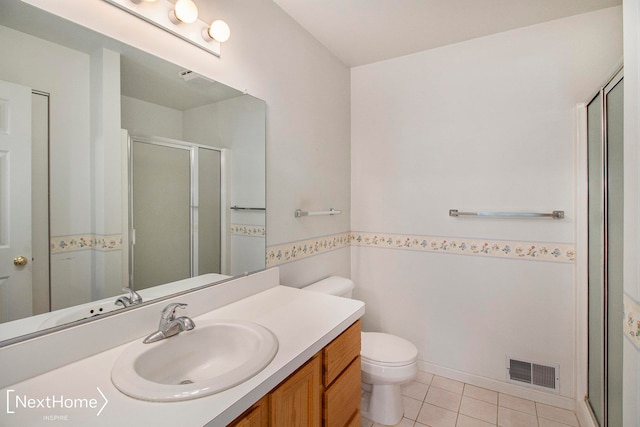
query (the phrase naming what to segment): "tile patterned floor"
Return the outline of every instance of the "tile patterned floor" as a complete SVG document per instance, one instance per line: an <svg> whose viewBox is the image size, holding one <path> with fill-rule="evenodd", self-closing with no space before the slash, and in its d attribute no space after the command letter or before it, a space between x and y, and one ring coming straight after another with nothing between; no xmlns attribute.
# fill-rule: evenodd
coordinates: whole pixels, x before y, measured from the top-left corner
<svg viewBox="0 0 640 427"><path fill-rule="evenodd" d="M483 427L487 426L514 427L580 427L574 412L493 391L423 372L419 372L417 379L403 387L404 417L396 426L401 427ZM361 423L361 427L381 427L364 418Z"/></svg>

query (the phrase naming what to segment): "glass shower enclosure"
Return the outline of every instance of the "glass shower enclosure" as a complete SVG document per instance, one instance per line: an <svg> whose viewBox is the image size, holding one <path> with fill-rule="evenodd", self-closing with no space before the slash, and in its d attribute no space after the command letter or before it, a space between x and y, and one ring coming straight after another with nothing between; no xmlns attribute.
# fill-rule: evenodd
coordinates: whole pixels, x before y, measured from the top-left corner
<svg viewBox="0 0 640 427"><path fill-rule="evenodd" d="M593 416L600 426L622 426L622 361L623 335L621 330L623 307L623 206L623 71L619 71L587 104L588 176L588 394L587 398Z"/></svg>

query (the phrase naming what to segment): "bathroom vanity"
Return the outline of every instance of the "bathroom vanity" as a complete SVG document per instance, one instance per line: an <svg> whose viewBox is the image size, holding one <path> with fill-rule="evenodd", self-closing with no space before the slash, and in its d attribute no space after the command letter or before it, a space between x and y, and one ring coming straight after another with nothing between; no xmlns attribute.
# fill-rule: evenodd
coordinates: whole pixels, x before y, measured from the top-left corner
<svg viewBox="0 0 640 427"><path fill-rule="evenodd" d="M262 427L266 426L291 427L304 426L351 427L360 426L360 415L359 410L361 393L360 343L361 327L359 320L319 352L309 361L232 423L232 427Z"/></svg>
<svg viewBox="0 0 640 427"><path fill-rule="evenodd" d="M141 323L146 330L137 329L138 338L8 386L0 391L7 407L0 411L0 425L7 426L38 425L60 416L66 426L162 425L201 426L283 426L306 425L346 426L359 425L360 381L360 318L364 313L364 302L315 293L279 285L278 273L267 271L187 294L131 311L115 315L96 323L108 321L112 322L111 335L118 332L113 327L131 322L134 329ZM169 402L155 402L129 397L118 390L111 381L112 369L116 361L132 344L139 341L156 327L162 308L173 301L190 304L185 313L194 319L196 325L218 320L232 320L257 323L270 330L278 339L278 350L272 361L261 371L242 383L223 391L199 398ZM34 355L29 346L35 343L24 342L21 349L0 349L0 362L10 364L17 370L28 370L31 359L47 361L48 353ZM76 350L62 348L64 340L48 336L51 358L60 358L55 353ZM70 407L45 405L49 402L69 402ZM76 328L99 328L93 323ZM207 311L201 308L212 304L214 309ZM237 298L242 293L251 292L255 293Z"/></svg>

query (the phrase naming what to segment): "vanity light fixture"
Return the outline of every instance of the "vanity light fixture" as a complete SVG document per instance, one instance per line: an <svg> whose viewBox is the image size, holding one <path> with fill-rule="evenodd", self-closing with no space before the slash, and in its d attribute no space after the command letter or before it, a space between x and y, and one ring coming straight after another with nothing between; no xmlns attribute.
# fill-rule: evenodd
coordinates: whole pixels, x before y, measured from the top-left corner
<svg viewBox="0 0 640 427"><path fill-rule="evenodd" d="M228 40L230 33L229 27L224 21L216 20L210 25L198 19L198 8L193 0L178 0L174 3L169 0L103 0L180 38L220 58L221 42Z"/></svg>
<svg viewBox="0 0 640 427"><path fill-rule="evenodd" d="M198 17L198 9L195 3L191 0L178 0L175 5L175 6L169 13L169 18L174 24L178 25L182 23L190 24L195 22Z"/></svg>
<svg viewBox="0 0 640 427"><path fill-rule="evenodd" d="M206 40L214 40L222 43L228 40L230 36L230 29L228 25L224 21L220 20L215 20L205 31L203 34L203 38Z"/></svg>

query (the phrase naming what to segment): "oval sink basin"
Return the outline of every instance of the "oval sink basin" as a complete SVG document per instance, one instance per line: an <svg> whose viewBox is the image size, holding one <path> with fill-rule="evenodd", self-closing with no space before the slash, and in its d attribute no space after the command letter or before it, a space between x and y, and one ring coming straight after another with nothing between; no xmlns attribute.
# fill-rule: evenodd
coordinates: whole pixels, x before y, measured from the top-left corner
<svg viewBox="0 0 640 427"><path fill-rule="evenodd" d="M212 320L197 322L194 329L151 344L143 344L141 340L128 347L115 362L111 376L113 384L123 393L135 398L151 401L177 401L194 399L220 392L244 382L264 369L275 356L278 348L278 341L274 334L265 327L251 322L239 321Z"/></svg>

